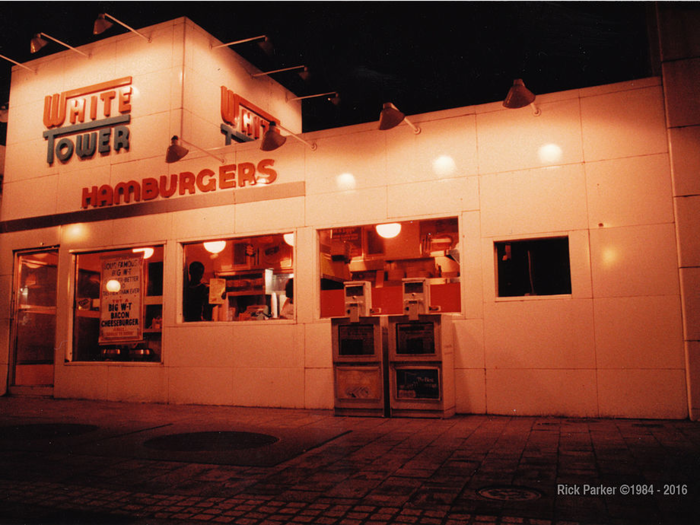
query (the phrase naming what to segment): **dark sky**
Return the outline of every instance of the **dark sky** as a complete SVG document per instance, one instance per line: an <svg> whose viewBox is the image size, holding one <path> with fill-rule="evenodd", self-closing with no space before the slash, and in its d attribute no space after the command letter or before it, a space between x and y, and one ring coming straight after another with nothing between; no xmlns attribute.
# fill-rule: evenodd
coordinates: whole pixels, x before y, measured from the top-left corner
<svg viewBox="0 0 700 525"><path fill-rule="evenodd" d="M647 15L652 2L236 2L0 2L0 53L20 62L66 50L52 42L34 56L29 53L29 42L34 33L44 32L75 47L127 31L118 24L100 36L92 35L93 22L99 13L106 12L136 29L185 15L224 43L267 33L276 52L268 57L254 42L237 46L235 50L263 71L301 65L308 66L312 77L304 83L295 72L275 74L274 78L300 96L338 90L342 103L336 107L323 98L304 101L304 131L311 131L377 120L383 102L392 101L407 115L503 100L514 78L523 78L531 92L545 93L651 76ZM10 63L0 59L0 105L9 100Z"/></svg>

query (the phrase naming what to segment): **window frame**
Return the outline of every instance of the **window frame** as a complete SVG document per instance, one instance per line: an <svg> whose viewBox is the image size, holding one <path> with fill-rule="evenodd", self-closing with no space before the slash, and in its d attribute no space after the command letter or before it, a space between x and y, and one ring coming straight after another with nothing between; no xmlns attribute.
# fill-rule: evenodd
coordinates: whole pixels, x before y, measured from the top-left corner
<svg viewBox="0 0 700 525"><path fill-rule="evenodd" d="M563 233L561 234L555 234L538 236L526 237L521 236L497 239L494 239L492 245L494 266L494 294L496 302L543 300L562 299L571 298L573 291L572 252L571 246L572 238L569 233ZM566 240L567 244L568 284L568 291L560 293L546 294L500 295L500 265L498 245L504 244L523 243L535 243L539 241L552 241L555 240Z"/></svg>
<svg viewBox="0 0 700 525"><path fill-rule="evenodd" d="M342 282L361 280L369 280L372 284L373 297L378 288L372 278L364 278L361 274L379 271L375 266L379 263L398 263L397 270L401 274L401 264L411 260L450 258L448 263L456 265L456 269L448 267L446 273L424 277L430 281L444 279L444 284L458 287L458 293L449 295L457 298L451 302L459 307L442 311L443 313L460 316L464 314L466 304L464 300L465 272L463 236L464 232L460 214L447 214L443 215L399 218L368 222L332 224L315 228L316 237L314 265L317 296L316 300L317 319L326 320L341 316L343 312L331 313L330 301L324 303L324 293L335 293L342 288ZM386 239L381 241L383 248L377 251L370 249L372 242L366 230L372 229L371 235L381 236L373 232L376 226L388 223L400 223L403 227L414 224L418 236L416 240L416 253L393 256L389 253L395 250L387 246L394 240ZM442 250L439 246L418 242L422 238L421 223L433 223L438 233L451 238L450 249ZM346 241L345 251L328 243L328 233L334 230L343 230L352 237L352 230L359 230L359 239L352 238ZM404 278L423 277L423 275L410 275L407 268L401 277L393 276L385 270L385 277L381 279L380 287L393 288ZM324 269L328 269L329 258L341 263L344 256L347 272L327 278ZM373 309L377 310L376 315L403 315L403 309L387 311L382 311L382 307L373 303ZM351 270L349 266L362 261L367 262L367 271ZM451 225L446 228L439 224L445 220ZM443 250L443 255L434 254ZM352 273L361 275L357 279ZM458 257L454 258L455 253L459 253Z"/></svg>
<svg viewBox="0 0 700 525"><path fill-rule="evenodd" d="M167 248L167 243L163 241L158 241L153 243L139 243L117 246L89 248L69 251L71 257L70 264L70 285L67 299L69 303L68 343L66 347L65 358L65 365L70 366L101 365L136 366L160 366L164 363L163 348L163 341L165 297L165 290L164 286ZM162 249L162 271L160 287L161 295L148 295L148 290L144 291L142 298L142 317L145 326L148 316L147 311L149 306L160 306L160 327L156 329L147 329L144 325L142 335L156 333L160 334L158 341L159 350L155 359L149 359L140 355L137 359L106 359L102 358L90 359L79 359L75 357L78 350L76 343L77 315L79 308L77 296L80 276L79 257L89 255L97 255L101 257L108 254L131 251L136 249L150 248ZM148 269L147 266L144 270L144 283L148 283ZM110 343L102 346L116 346L121 344L125 346L132 343ZM98 315L101 310L97 309ZM146 340L145 336L142 341Z"/></svg>
<svg viewBox="0 0 700 525"><path fill-rule="evenodd" d="M199 238L178 241L178 250L180 265L178 273L177 310L177 323L181 326L206 326L219 325L223 323L246 323L253 322L258 324L263 317L244 319L239 318L240 312L236 311L236 318L220 319L214 314L210 320L192 321L185 320L185 291L189 278L189 271L188 267L193 261L188 262L187 247L197 245L203 247L204 243L215 241L225 241L231 245L231 258L229 262L230 267L223 271L225 278L233 277L233 274L253 273L262 273L265 280L265 272L270 268L255 268L236 260L235 247L253 239L260 239L268 237L279 237L281 243L286 243L289 247L291 261L288 267L272 273L271 280L279 279L279 276L290 275L287 279L296 277L297 267L296 263L297 259L296 241L291 246L285 239L285 235L292 234L296 240L297 234L297 229L286 229L282 231L233 235L224 235L213 238ZM290 323L297 323L298 309L295 304L293 318L270 317L265 319L275 324ZM277 307L280 314L284 303L280 302ZM293 282L293 293L297 292L297 283ZM259 260L263 260L263 256L259 256ZM250 294L251 297L259 294Z"/></svg>

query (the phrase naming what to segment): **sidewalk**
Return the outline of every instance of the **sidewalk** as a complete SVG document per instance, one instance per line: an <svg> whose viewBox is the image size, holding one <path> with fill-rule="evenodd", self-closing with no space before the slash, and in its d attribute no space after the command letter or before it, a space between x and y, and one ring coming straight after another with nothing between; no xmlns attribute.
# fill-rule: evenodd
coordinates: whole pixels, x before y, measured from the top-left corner
<svg viewBox="0 0 700 525"><path fill-rule="evenodd" d="M329 411L164 405L0 397L0 524L188 524L192 523L368 525L401 524L437 525L498 524L548 525L555 524L700 523L700 423L685 421L583 419L540 417L457 416L446 420L336 417Z"/></svg>

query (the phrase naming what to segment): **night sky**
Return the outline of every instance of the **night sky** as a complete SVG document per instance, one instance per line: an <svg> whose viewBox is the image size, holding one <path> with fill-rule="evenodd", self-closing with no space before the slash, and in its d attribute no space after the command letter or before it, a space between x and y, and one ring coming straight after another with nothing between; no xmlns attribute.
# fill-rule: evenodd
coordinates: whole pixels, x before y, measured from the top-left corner
<svg viewBox="0 0 700 525"><path fill-rule="evenodd" d="M275 53L267 56L254 41L233 48L264 72L306 64L312 76L304 82L296 72L278 73L273 78L300 96L337 90L342 102L336 107L324 98L304 100L304 132L377 120L383 102L391 101L407 115L503 100L514 78L523 78L529 90L539 94L610 83L655 75L650 59L647 14L655 5L649 2L229 2L4 2L0 3L0 54L21 62L66 50L52 41L34 56L29 51L29 41L35 33L44 32L75 47L128 31L117 24L101 35L92 35L93 20L103 11L136 29L185 16L225 43L263 34L269 35ZM8 101L11 63L0 59L0 106Z"/></svg>

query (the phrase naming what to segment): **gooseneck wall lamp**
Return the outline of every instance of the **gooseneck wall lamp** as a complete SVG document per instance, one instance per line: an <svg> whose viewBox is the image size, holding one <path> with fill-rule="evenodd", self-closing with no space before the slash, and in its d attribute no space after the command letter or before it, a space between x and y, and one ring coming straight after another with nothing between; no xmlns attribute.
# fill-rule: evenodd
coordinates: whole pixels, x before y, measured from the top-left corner
<svg viewBox="0 0 700 525"><path fill-rule="evenodd" d="M214 46L215 45L211 45L211 49L218 49L224 47L232 46L240 44L258 40L262 40L267 41L268 39L266 35L262 35L258 36L227 43Z"/></svg>
<svg viewBox="0 0 700 525"><path fill-rule="evenodd" d="M33 72L34 73L36 73L36 71L16 61L2 55L0 55L0 59L1 58L10 62L18 66Z"/></svg>
<svg viewBox="0 0 700 525"><path fill-rule="evenodd" d="M307 66L300 65L302 66L297 66L279 69L271 71L252 74L251 77L255 78L256 77L265 76L277 73L296 70L300 69L302 70L299 74L305 81L309 74Z"/></svg>
<svg viewBox="0 0 700 525"><path fill-rule="evenodd" d="M509 109L519 109L530 105L536 117L541 114L541 110L534 104L536 97L533 93L526 88L522 79L515 79L503 103L503 106Z"/></svg>
<svg viewBox="0 0 700 525"><path fill-rule="evenodd" d="M44 33L38 33L32 39L30 43L30 49L31 53L35 53L47 45L48 42L41 37L44 37L50 39L57 43L87 58L90 58L89 55L63 42Z"/></svg>
<svg viewBox="0 0 700 525"><path fill-rule="evenodd" d="M281 135L277 129L278 127L288 133L292 137L308 146L313 150L317 149L317 143L311 143L299 137L280 125L273 122L271 122L268 130L266 131L261 140L261 145L260 149L263 151L272 151L284 145L288 137Z"/></svg>
<svg viewBox="0 0 700 525"><path fill-rule="evenodd" d="M419 134L421 130L419 127L410 122L408 118L391 103L384 103L380 116L379 125L379 130L389 130L399 125L400 123L405 121L411 128L415 134Z"/></svg>
<svg viewBox="0 0 700 525"><path fill-rule="evenodd" d="M179 140L186 143L198 150L214 158L224 164L225 160L226 159L218 157L210 152L197 146L192 143L180 138L176 135L171 138L171 145L167 148L165 162L168 163L173 163L178 161L185 157L189 153L188 149L178 143Z"/></svg>
<svg viewBox="0 0 700 525"><path fill-rule="evenodd" d="M130 31L136 34L145 40L150 43L152 38L146 36L122 22L107 13L99 14L94 24L93 30L93 34L97 35L102 33L113 26L113 23L106 19L108 18L113 21L124 27Z"/></svg>
<svg viewBox="0 0 700 525"><path fill-rule="evenodd" d="M298 100L302 100L321 97L328 97L328 101L337 106L340 102L340 95L336 92L327 92L318 94L299 97L289 98L286 100L289 102Z"/></svg>

